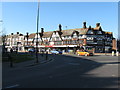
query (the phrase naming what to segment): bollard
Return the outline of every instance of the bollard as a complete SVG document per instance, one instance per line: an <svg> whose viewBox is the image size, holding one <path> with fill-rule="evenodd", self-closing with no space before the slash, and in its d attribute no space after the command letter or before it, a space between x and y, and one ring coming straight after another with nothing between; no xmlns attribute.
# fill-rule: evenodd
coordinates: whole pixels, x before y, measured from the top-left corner
<svg viewBox="0 0 120 90"><path fill-rule="evenodd" d="M114 56L114 51L112 51L112 56Z"/></svg>
<svg viewBox="0 0 120 90"><path fill-rule="evenodd" d="M48 60L48 52L46 52L46 60Z"/></svg>
<svg viewBox="0 0 120 90"><path fill-rule="evenodd" d="M116 55L117 56L119 56L119 52L117 50Z"/></svg>

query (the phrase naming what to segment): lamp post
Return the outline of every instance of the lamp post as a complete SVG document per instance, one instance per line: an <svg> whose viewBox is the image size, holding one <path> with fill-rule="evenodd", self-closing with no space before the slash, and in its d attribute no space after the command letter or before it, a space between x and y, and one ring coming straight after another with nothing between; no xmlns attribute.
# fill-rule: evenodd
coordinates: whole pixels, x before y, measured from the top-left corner
<svg viewBox="0 0 120 90"><path fill-rule="evenodd" d="M13 33L11 33L11 49L13 45Z"/></svg>
<svg viewBox="0 0 120 90"><path fill-rule="evenodd" d="M40 2L38 0L38 6L37 19L37 31L36 35L37 33L36 45L36 63L38 63L38 34L39 22L39 10Z"/></svg>
<svg viewBox="0 0 120 90"><path fill-rule="evenodd" d="M26 35L27 34L26 36L27 40L27 52L28 50L28 38L29 36L27 31Z"/></svg>

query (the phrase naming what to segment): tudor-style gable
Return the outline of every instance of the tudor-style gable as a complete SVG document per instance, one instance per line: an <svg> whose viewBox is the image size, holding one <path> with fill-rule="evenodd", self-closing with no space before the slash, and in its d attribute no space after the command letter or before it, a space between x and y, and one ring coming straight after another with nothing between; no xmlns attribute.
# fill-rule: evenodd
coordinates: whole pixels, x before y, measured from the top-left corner
<svg viewBox="0 0 120 90"><path fill-rule="evenodd" d="M50 39L50 41L62 41L62 40L58 31L54 31L51 36Z"/></svg>
<svg viewBox="0 0 120 90"><path fill-rule="evenodd" d="M77 31L73 31L72 36L71 34L72 38L78 38L79 32Z"/></svg>
<svg viewBox="0 0 120 90"><path fill-rule="evenodd" d="M39 33L38 36L38 42L41 41L42 41L42 39ZM36 33L34 39L36 42L37 38L37 34Z"/></svg>

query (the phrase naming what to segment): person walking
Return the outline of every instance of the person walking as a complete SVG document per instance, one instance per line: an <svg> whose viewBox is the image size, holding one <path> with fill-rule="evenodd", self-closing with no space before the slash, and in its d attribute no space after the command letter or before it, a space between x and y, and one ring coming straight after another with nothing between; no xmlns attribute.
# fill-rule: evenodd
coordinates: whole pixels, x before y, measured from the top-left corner
<svg viewBox="0 0 120 90"><path fill-rule="evenodd" d="M13 53L13 49L11 47L10 52L11 53Z"/></svg>

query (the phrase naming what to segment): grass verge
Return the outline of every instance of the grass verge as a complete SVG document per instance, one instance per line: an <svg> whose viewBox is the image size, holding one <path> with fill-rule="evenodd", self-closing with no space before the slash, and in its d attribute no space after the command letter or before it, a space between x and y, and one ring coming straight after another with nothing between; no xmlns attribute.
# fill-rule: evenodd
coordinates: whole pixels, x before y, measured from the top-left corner
<svg viewBox="0 0 120 90"><path fill-rule="evenodd" d="M15 63L24 62L25 61L33 60L34 59L34 55L31 54L30 53L20 54L20 53L7 53L2 55L2 60L3 62L9 62L10 61L10 57L11 57L12 60ZM9 56L11 56L9 57Z"/></svg>

